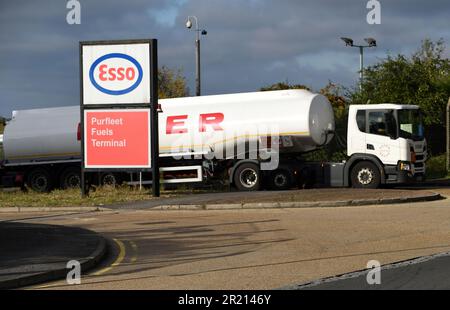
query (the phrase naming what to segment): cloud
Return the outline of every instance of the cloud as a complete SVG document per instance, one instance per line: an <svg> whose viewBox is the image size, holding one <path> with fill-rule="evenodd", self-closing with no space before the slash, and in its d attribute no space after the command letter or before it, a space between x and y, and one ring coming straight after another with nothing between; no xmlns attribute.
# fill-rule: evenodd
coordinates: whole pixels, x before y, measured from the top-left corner
<svg viewBox="0 0 450 310"><path fill-rule="evenodd" d="M314 0L254 0L250 1L234 0L108 0L81 0L81 25L67 25L66 20L66 1L60 0L23 1L0 1L0 94L0 115L10 115L12 109L79 104L78 55L78 42L84 40L113 39L158 38L159 64L182 69L188 80L190 88L194 90L195 72L195 33L185 28L186 17L190 15L197 15L200 27L208 30L208 35L201 37L202 85L202 94L254 91L263 86L280 81L306 84L318 90L330 80L348 86L354 86L358 79L359 61L358 50L345 47L339 38L346 35L361 43L364 37L376 37L379 47L365 51L365 64L370 66L388 53L410 54L419 47L421 41L427 37L436 40L442 37L448 41L450 30L447 17L450 6L449 0L435 0L431 2L416 0L381 1L382 25L370 25L366 24L366 0L342 0L338 1Z"/></svg>

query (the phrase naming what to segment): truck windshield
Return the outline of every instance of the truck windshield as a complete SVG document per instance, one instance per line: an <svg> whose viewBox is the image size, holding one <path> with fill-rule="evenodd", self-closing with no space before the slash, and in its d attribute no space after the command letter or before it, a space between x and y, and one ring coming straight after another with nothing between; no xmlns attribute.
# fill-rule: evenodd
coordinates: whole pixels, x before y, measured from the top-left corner
<svg viewBox="0 0 450 310"><path fill-rule="evenodd" d="M424 137L424 128L422 122L422 115L418 109L407 109L403 110L398 110L399 134L400 137L408 139L416 140L422 140Z"/></svg>

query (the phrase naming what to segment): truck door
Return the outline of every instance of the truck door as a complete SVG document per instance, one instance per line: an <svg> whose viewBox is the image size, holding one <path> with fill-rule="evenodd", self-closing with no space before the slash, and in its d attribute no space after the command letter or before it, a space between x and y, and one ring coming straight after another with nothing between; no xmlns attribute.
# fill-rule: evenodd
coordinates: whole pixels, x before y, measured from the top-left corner
<svg viewBox="0 0 450 310"><path fill-rule="evenodd" d="M387 164L396 165L398 160L400 157L400 151L396 122L394 110L367 110L366 113L367 117L366 128L366 153L375 155L381 160L383 164Z"/></svg>
<svg viewBox="0 0 450 310"><path fill-rule="evenodd" d="M356 125L353 123L353 125L349 125L348 133L349 135L347 139L348 143L348 154L350 155L356 153L366 153L366 110L358 110L355 115ZM349 124L350 122L350 116L349 114Z"/></svg>

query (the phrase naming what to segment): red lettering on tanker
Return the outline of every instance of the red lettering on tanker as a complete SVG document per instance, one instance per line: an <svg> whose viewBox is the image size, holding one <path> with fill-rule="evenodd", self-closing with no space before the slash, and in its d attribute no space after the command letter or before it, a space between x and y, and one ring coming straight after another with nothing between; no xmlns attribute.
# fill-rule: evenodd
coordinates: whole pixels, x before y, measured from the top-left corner
<svg viewBox="0 0 450 310"><path fill-rule="evenodd" d="M150 166L149 147L149 111L143 110L116 111L106 110L101 111L86 111L85 126L85 156L86 166L121 167L146 167Z"/></svg>
<svg viewBox="0 0 450 310"><path fill-rule="evenodd" d="M185 133L187 132L187 128L185 126L185 122L184 122L188 117L188 115L180 115L178 116L168 116L166 122L166 134L170 134L179 133L177 134Z"/></svg>
<svg viewBox="0 0 450 310"><path fill-rule="evenodd" d="M200 114L199 129L200 132L206 132L207 130L207 126L209 126L215 131L222 131L223 129L220 125L221 121L222 123L224 119L224 117L223 113L209 113L207 114Z"/></svg>
<svg viewBox="0 0 450 310"><path fill-rule="evenodd" d="M221 124L224 119L224 113L207 113L205 114L200 114L199 119L199 132L207 132L209 127L214 131L223 131ZM187 126L186 128L185 122L188 118L188 115L177 115L175 116L168 116L166 120L166 134L180 134L189 132Z"/></svg>

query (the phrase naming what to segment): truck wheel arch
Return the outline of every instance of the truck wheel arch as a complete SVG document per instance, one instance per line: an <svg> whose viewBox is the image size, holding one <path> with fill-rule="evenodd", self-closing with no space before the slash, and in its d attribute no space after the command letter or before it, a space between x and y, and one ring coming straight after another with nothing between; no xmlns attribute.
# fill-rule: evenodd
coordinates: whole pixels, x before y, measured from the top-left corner
<svg viewBox="0 0 450 310"><path fill-rule="evenodd" d="M238 160L232 167L229 174L229 180L230 184L233 184L234 182L234 174L237 168L241 165L245 163L253 163L258 165L259 167L260 162L257 160L246 159L248 160L243 159L245 160Z"/></svg>
<svg viewBox="0 0 450 310"><path fill-rule="evenodd" d="M380 172L381 180L381 184L385 184L386 182L385 177L385 173L383 165L380 160L376 156L368 154L356 153L357 154L353 154L347 162L345 166L344 173L344 186L346 187L350 186L350 179L351 169L359 162L363 161L367 161L371 162L376 165Z"/></svg>

